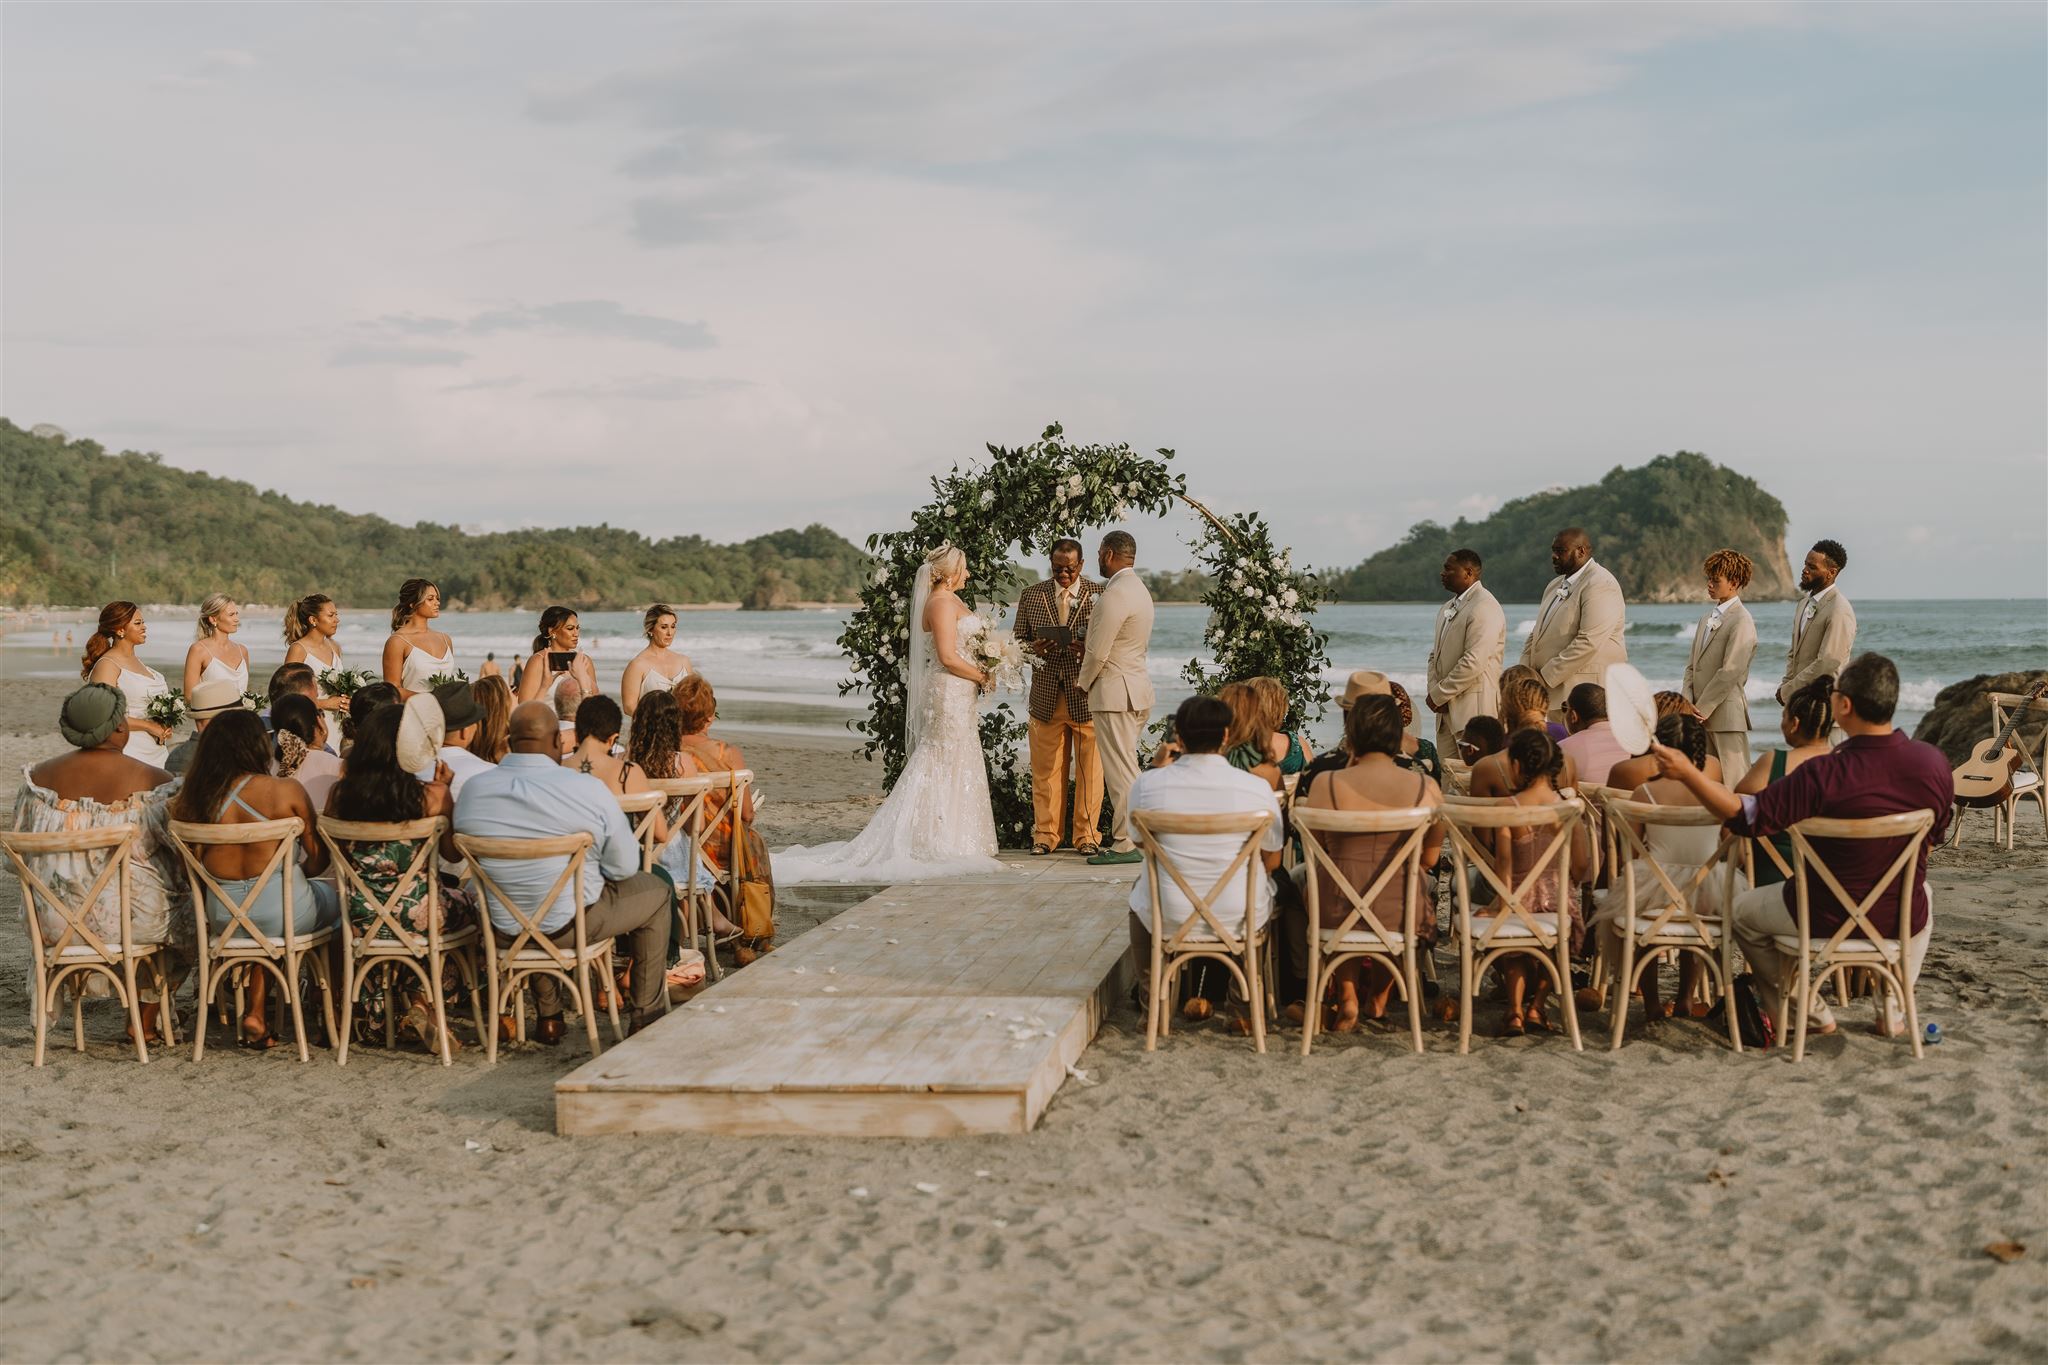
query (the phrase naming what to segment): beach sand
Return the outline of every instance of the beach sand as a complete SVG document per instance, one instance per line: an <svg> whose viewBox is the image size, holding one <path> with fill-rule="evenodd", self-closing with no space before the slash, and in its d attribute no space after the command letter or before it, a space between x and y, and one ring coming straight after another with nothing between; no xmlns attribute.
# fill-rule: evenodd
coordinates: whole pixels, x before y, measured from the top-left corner
<svg viewBox="0 0 2048 1365"><path fill-rule="evenodd" d="M354 1050L348 1068L218 1047L196 1067L182 1048L141 1066L117 1046L123 1018L106 1003L88 1008L89 1052L54 1037L49 1066L31 1069L23 936L12 878L0 896L0 1359L602 1360L1575 1359L2021 1360L2048 1356L2048 859L2036 826L2013 854L1989 847L1989 816L1974 817L1963 851L1936 856L1937 930L1921 989L1921 1012L1947 1033L1925 1059L1867 1035L1862 1004L1795 1069L1786 1052L1736 1057L1706 1028L1681 1023L1575 1056L1560 1039L1478 1040L1464 1059L1442 1025L1418 1059L1398 1033L1329 1040L1304 1062L1284 1031L1267 1057L1214 1028L1178 1033L1151 1056L1126 1005L1080 1062L1097 1084L1069 1083L1031 1136L943 1141L554 1137L550 1082L582 1061L581 1048L516 1050L490 1070L473 1049L445 1071L421 1051ZM850 835L877 800L874 770L846 747L741 738L771 800L761 820L770 845ZM11 771L59 750L50 725L63 685L13 682L0 691L0 758ZM810 888L784 896L782 934L798 934L864 893ZM2029 1249L2008 1265L1983 1250L2009 1240Z"/></svg>

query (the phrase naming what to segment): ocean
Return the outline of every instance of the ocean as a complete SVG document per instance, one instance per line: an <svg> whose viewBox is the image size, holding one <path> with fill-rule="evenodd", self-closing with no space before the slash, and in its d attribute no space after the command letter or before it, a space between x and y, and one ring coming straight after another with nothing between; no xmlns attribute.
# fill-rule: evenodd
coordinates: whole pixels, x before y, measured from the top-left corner
<svg viewBox="0 0 2048 1365"><path fill-rule="evenodd" d="M847 734L847 724L865 711L862 696L838 693L848 671L836 643L848 613L843 608L787 612L689 611L682 614L677 645L719 689L722 725L743 731L792 735ZM1857 601L1857 649L1883 652L1899 665L1902 682L1900 722L1910 730L1944 685L1977 674L2048 667L2048 600L1955 601ZM1328 634L1333 686L1354 668L1378 668L1419 695L1438 603L1325 605L1313 619ZM1629 606L1629 658L1658 688L1675 688L1681 678L1701 604ZM459 665L474 676L489 653L504 663L531 650L534 613L480 612L447 614L436 622L455 642ZM1179 672L1200 653L1207 613L1198 605L1162 605L1156 617L1150 666L1166 709L1188 694ZM54 648L49 630L28 626L0 637L0 676L74 677L88 624L60 625ZM1759 743L1775 740L1778 709L1773 700L1791 630L1791 603L1753 606L1761 639L1748 690ZM582 616L583 641L608 688L641 645L639 613L591 612ZM193 632L190 610L150 613L151 637L142 654L174 681ZM339 639L349 666L375 668L389 623L382 613L345 612ZM251 610L237 638L253 652L255 687L283 655L279 616ZM1508 604L1510 663L1535 621L1533 604ZM1340 724L1334 706L1310 728L1318 748L1335 740Z"/></svg>

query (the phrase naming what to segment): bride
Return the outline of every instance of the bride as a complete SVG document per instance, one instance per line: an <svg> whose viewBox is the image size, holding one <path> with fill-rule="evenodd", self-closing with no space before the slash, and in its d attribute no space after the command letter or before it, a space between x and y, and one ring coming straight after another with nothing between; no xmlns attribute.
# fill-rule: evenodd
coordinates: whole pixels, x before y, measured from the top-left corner
<svg viewBox="0 0 2048 1365"><path fill-rule="evenodd" d="M1000 870L996 836L978 724L977 700L990 675L966 656L965 649L987 626L960 598L957 590L968 581L966 559L959 549L946 544L929 554L917 577L910 619L915 623L906 682L906 764L893 790L862 832L852 841L786 849L772 855L776 883L835 882L887 883Z"/></svg>

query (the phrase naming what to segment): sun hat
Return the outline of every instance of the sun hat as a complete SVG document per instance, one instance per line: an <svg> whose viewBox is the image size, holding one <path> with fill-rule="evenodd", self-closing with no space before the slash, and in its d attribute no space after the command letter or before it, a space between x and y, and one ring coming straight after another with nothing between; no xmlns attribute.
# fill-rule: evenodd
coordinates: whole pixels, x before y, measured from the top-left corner
<svg viewBox="0 0 2048 1365"><path fill-rule="evenodd" d="M443 713L434 695L430 693L415 693L404 702L397 738L396 753L399 764L404 770L415 774L431 769L435 765L445 732Z"/></svg>
<svg viewBox="0 0 2048 1365"><path fill-rule="evenodd" d="M1607 666L1604 676L1608 719L1612 736L1630 756L1639 756L1649 751L1657 722L1657 713L1654 692L1642 674L1630 664L1618 663Z"/></svg>
<svg viewBox="0 0 2048 1365"><path fill-rule="evenodd" d="M67 696L61 708L58 727L61 735L67 742L80 749L96 748L107 740L116 730L125 716L126 704L123 694L117 689L104 683L88 682Z"/></svg>
<svg viewBox="0 0 2048 1365"><path fill-rule="evenodd" d="M240 687L229 680L211 680L196 685L187 701L188 714L196 719L210 719L226 711L240 708L247 709L248 703Z"/></svg>
<svg viewBox="0 0 2048 1365"><path fill-rule="evenodd" d="M1371 670L1361 670L1350 673L1338 703L1341 709L1348 710L1359 697L1370 695L1392 695L1390 681L1386 674Z"/></svg>
<svg viewBox="0 0 2048 1365"><path fill-rule="evenodd" d="M432 696L442 712L444 732L453 732L481 723L484 717L482 707L475 699L469 683L454 680L432 690Z"/></svg>

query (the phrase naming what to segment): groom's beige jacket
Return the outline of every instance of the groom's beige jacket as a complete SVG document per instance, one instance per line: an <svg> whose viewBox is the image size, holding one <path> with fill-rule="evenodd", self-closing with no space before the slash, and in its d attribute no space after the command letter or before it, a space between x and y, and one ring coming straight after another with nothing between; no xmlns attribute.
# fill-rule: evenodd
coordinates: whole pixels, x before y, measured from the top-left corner
<svg viewBox="0 0 2048 1365"><path fill-rule="evenodd" d="M1085 651L1075 683L1087 692L1090 712L1149 711L1156 699L1147 668L1147 656L1154 613L1153 601L1140 576L1128 567L1113 575L1095 600L1086 633Z"/></svg>

